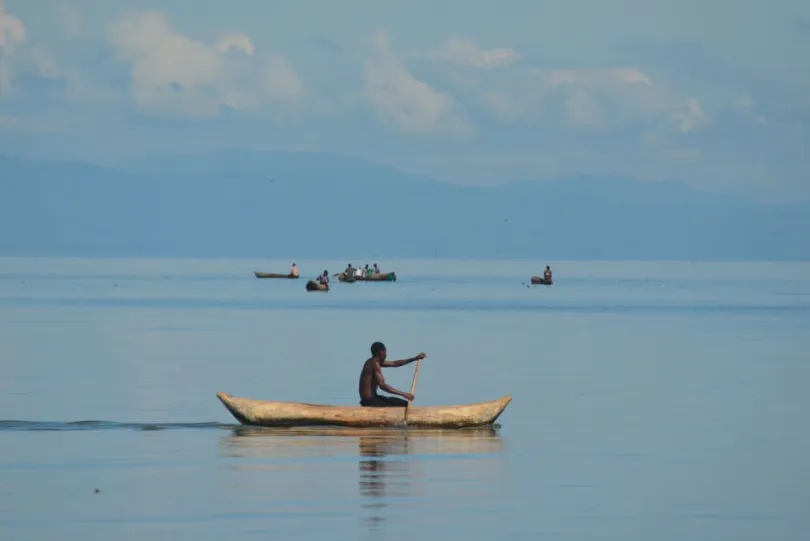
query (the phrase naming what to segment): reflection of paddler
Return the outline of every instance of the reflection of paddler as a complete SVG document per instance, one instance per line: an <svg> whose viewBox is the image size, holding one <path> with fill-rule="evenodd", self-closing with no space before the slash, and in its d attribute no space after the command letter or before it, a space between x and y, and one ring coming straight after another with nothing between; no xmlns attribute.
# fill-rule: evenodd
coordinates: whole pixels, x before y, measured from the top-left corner
<svg viewBox="0 0 810 541"><path fill-rule="evenodd" d="M412 450L410 445L410 441L406 431L400 430L390 430L391 434L373 434L368 435L360 434L358 440L360 455L364 457L384 457L390 455L403 455L410 454Z"/></svg>
<svg viewBox="0 0 810 541"><path fill-rule="evenodd" d="M407 475L401 475L409 470L410 461L387 461L383 459L388 455L404 455L409 454L408 442L404 433L400 432L398 437L392 437L382 438L374 436L360 436L357 441L360 454L364 459L359 461L360 478L359 483L361 495L376 498L386 497L386 476L393 473L407 480ZM404 483L394 483L394 486L402 486Z"/></svg>

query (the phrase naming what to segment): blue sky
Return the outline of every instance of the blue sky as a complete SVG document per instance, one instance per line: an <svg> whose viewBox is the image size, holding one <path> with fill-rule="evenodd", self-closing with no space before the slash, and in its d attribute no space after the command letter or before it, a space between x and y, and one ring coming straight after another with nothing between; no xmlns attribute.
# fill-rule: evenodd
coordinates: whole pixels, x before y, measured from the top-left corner
<svg viewBox="0 0 810 541"><path fill-rule="evenodd" d="M810 3L797 1L505 0L499 2L402 0L309 0L285 1L0 0L0 152L23 156L69 158L112 164L150 151L200 151L244 145L260 150L308 149L352 154L462 184L492 184L518 179L545 179L587 174L682 180L702 189L744 193L765 200L810 199L810 54Z"/></svg>

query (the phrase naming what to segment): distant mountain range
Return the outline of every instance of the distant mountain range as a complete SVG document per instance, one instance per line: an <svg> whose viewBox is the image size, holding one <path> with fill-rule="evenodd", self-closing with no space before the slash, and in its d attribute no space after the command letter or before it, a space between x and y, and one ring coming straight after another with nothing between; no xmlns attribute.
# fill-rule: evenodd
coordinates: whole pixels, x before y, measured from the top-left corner
<svg viewBox="0 0 810 541"><path fill-rule="evenodd" d="M78 162L29 161L0 155L0 255L337 258L436 257L573 259L702 260L810 260L810 205L762 205L733 196L697 192L678 182L653 182L612 178L581 178L539 182L521 181L495 187L460 187L360 159L317 153L259 153L243 149L206 154L152 156L114 169Z"/></svg>

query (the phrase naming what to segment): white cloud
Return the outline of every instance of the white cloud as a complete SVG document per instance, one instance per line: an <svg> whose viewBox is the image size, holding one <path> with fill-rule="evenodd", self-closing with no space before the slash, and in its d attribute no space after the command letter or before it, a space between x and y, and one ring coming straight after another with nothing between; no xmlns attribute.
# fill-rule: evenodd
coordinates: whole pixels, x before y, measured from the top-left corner
<svg viewBox="0 0 810 541"><path fill-rule="evenodd" d="M546 70L515 65L521 54L513 50L504 48L486 50L469 39L451 38L427 54L429 58L452 64L459 68L433 68L433 74L474 106L500 123L533 126L539 129L563 129L608 131L645 122L659 124L666 122L671 130L686 132L694 131L706 125L707 117L697 99L681 99L656 82L647 74L633 66L614 66L595 68L558 69ZM468 67L485 68L471 71Z"/></svg>
<svg viewBox="0 0 810 541"><path fill-rule="evenodd" d="M14 53L16 46L26 41L26 28L20 19L12 15L5 12L3 0L0 0L0 96L4 95L10 90L12 81L11 58Z"/></svg>
<svg viewBox="0 0 810 541"><path fill-rule="evenodd" d="M690 132L706 124L706 116L696 99L692 98L686 101L686 107L675 110L672 114L678 124L682 132Z"/></svg>
<svg viewBox="0 0 810 541"><path fill-rule="evenodd" d="M83 30L83 22L80 12L74 7L66 3L60 3L54 15L68 38L74 38L80 36Z"/></svg>
<svg viewBox="0 0 810 541"><path fill-rule="evenodd" d="M768 118L762 115L757 113L757 101L750 96L746 95L743 96L739 96L731 101L732 106L738 113L753 119L758 123L764 125L769 123Z"/></svg>
<svg viewBox="0 0 810 541"><path fill-rule="evenodd" d="M504 48L485 50L469 39L455 38L450 38L431 55L438 59L457 64L488 69L503 67L511 65L519 59L519 55L512 49Z"/></svg>
<svg viewBox="0 0 810 541"><path fill-rule="evenodd" d="M607 128L635 121L640 117L649 116L662 102L658 89L646 74L632 67L618 67L614 68L555 70L548 71L533 70L533 75L540 91L540 97L548 96L554 104L559 98L565 103L566 121L572 127Z"/></svg>
<svg viewBox="0 0 810 541"><path fill-rule="evenodd" d="M23 43L26 39L26 29L21 20L14 16L5 12L3 0L0 0L0 48L5 52L12 52L14 47L15 43Z"/></svg>
<svg viewBox="0 0 810 541"><path fill-rule="evenodd" d="M303 86L296 74L283 57L271 54L265 58L255 54L255 47L247 36L236 34L227 36L214 45L191 39L175 31L164 12L148 11L128 14L107 27L107 36L119 59L131 62L132 95L136 103L146 110L164 114L205 117L218 115L221 105L236 109L254 108L271 101L293 102L303 94Z"/></svg>
<svg viewBox="0 0 810 541"><path fill-rule="evenodd" d="M58 77L63 75L58 67L54 58L49 51L39 46L28 47L30 48L20 54L25 58L26 67L38 75L44 77L51 78Z"/></svg>
<svg viewBox="0 0 810 541"><path fill-rule="evenodd" d="M567 119L570 124L575 126L594 127L601 127L603 120L602 111L600 107L593 98L581 89L577 89L570 94L566 99L565 103L566 107Z"/></svg>
<svg viewBox="0 0 810 541"><path fill-rule="evenodd" d="M539 126L603 131L647 123L667 122L671 129L684 132L697 130L706 124L707 118L698 100L680 98L652 80L647 74L633 67L616 67L593 69L542 70L511 70L509 75L487 77L478 82L478 98L473 100L500 121Z"/></svg>
<svg viewBox="0 0 810 541"><path fill-rule="evenodd" d="M372 56L365 66L364 79L364 95L379 117L390 123L403 132L425 134L445 131L457 135L468 135L472 133L472 127L457 114L455 102L451 96L437 91L424 82L414 77L391 49L387 35L384 31L376 31L372 37Z"/></svg>
<svg viewBox="0 0 810 541"><path fill-rule="evenodd" d="M235 48L242 51L245 55L252 56L255 52L255 48L250 39L243 35L236 34L232 35L229 35L222 39L217 45L218 50L223 53L228 53L231 48Z"/></svg>
<svg viewBox="0 0 810 541"><path fill-rule="evenodd" d="M632 67L622 67L618 68L587 69L565 70L553 70L549 72L535 71L539 76L546 78L551 86L567 85L604 86L617 86L641 84L652 87L653 85L649 78L643 73Z"/></svg>
<svg viewBox="0 0 810 541"><path fill-rule="evenodd" d="M509 122L518 120L524 112L523 106L506 93L499 91L486 92L480 101L486 109L491 111L500 119Z"/></svg>

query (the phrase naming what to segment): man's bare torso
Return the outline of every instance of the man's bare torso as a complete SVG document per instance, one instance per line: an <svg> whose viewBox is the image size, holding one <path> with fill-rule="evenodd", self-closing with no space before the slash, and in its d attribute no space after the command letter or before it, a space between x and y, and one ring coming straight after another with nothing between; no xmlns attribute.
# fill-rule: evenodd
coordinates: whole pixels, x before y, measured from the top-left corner
<svg viewBox="0 0 810 541"><path fill-rule="evenodd" d="M359 381L359 393L362 399L370 400L376 396L379 386L377 378L377 371L378 369L376 360L372 357L366 361L362 369Z"/></svg>

